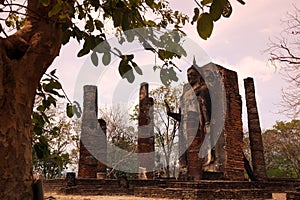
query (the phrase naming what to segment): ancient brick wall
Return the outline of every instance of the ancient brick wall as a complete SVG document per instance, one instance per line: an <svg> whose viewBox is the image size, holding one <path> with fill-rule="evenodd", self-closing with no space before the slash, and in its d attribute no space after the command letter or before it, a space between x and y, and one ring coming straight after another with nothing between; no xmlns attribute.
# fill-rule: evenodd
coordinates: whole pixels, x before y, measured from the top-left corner
<svg viewBox="0 0 300 200"><path fill-rule="evenodd" d="M254 82L253 78L247 77L249 78L244 79L246 101L248 120L249 138L250 142L251 156L252 160L253 172L255 179L260 180L266 179L267 178L266 171L264 155L264 151L261 132L259 117L257 107L255 95L255 91Z"/></svg>

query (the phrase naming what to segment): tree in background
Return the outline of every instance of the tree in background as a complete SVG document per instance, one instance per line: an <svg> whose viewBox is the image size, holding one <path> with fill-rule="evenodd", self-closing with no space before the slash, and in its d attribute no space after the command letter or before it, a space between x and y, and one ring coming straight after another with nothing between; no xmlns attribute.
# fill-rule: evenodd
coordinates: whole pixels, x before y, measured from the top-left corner
<svg viewBox="0 0 300 200"><path fill-rule="evenodd" d="M295 6L294 8L294 12L289 12L284 20L285 27L280 37L277 38L276 41L272 41L268 50L270 53L270 62L275 66L283 70L285 80L289 83L289 87L282 91L283 102L282 107L287 114L293 118L300 116L300 53L299 49L300 43L300 9Z"/></svg>
<svg viewBox="0 0 300 200"><path fill-rule="evenodd" d="M128 168L136 168L133 163L129 159L132 153L136 152L137 148L137 131L132 122L131 124L130 116L127 109L125 105L123 106L119 104L118 105L108 106L104 107L100 105L99 114L102 119L106 121L107 129L107 141L112 144L128 152L128 155L124 157L120 157L120 153L118 153L118 148L110 149L109 148L109 152L107 156L108 161L111 167L110 171L107 176L115 178L125 174L115 169L120 165L128 166ZM131 176L129 173L127 176Z"/></svg>
<svg viewBox="0 0 300 200"><path fill-rule="evenodd" d="M33 159L33 173L43 174L45 178L59 178L63 176L62 172L73 164L78 164L79 137L80 125L78 119L70 119L71 114L68 101L67 107L68 113L65 112L63 107L67 98L58 79L55 75L55 69L53 71L45 75L40 84L37 90L37 93L35 101L35 107L32 116L32 145L33 149L32 153ZM69 117L66 116L67 113Z"/></svg>
<svg viewBox="0 0 300 200"><path fill-rule="evenodd" d="M177 142L178 144L178 136L179 122L167 115L166 108L166 101L171 111L175 112L179 112L179 100L182 89L182 86L174 87L169 87L161 86L157 88L150 91L149 94L154 100L154 125L155 143L157 150L158 148L163 155L159 158L163 158L163 164L165 172L166 177L170 178L170 169L171 165L177 161L178 147Z"/></svg>
<svg viewBox="0 0 300 200"><path fill-rule="evenodd" d="M178 112L179 108L179 100L182 89L182 84L177 87L171 87L161 86L157 88L153 89L149 92L149 96L153 98L154 102L154 125L155 145L157 156L156 163L162 167L166 176L170 177L171 172L170 168L173 163L173 175L175 172L178 151L177 147L179 122L168 116L166 110L166 102L172 112ZM139 108L136 104L130 119L137 122L138 118L138 112Z"/></svg>
<svg viewBox="0 0 300 200"><path fill-rule="evenodd" d="M188 17L180 12L171 10L168 5L168 1L140 0L99 0L67 1L58 0L54 1L46 0L29 0L25 2L2 0L0 4L2 24L0 30L4 37L0 39L0 125L0 156L3 160L0 164L0 178L1 182L0 195L3 199L32 199L32 151L31 118L36 90L42 77L53 61L59 54L62 44L66 44L72 38L83 42L83 48L78 52L78 56L82 56L92 52L91 57L94 64L98 65L98 56L102 57L103 64L108 65L111 60L111 53L118 55L120 59L119 70L121 76L131 82L135 79L133 69L138 73L142 73L133 59L133 55L123 55L111 48L106 39L106 31L113 26L120 37L120 42L131 42L135 35L144 46L146 50L159 54L159 58L166 62L174 57L181 57L185 52L179 47L178 40L182 34L181 29L187 21ZM201 38L206 39L210 36L213 29L214 22L222 17L230 17L232 9L228 0L203 0L195 1L197 5L192 22L197 22L197 30ZM153 42L157 45L149 46L146 38L138 34L123 35L124 31L145 27L152 27L173 29L179 31L174 35L170 35L166 38L154 38L158 40ZM177 80L173 69L166 65L162 73L173 74L167 78L171 81ZM167 44L171 44L180 50L176 53L169 53L166 49ZM5 29L17 29L9 35ZM103 42L103 48L94 48L99 44ZM155 19L148 19L148 16L155 16ZM237 0L243 4L242 0ZM23 191L19 193L15 191Z"/></svg>
<svg viewBox="0 0 300 200"><path fill-rule="evenodd" d="M268 177L284 177L299 178L300 176L300 120L293 120L289 122L278 121L272 128L263 132L263 138L265 157L267 171Z"/></svg>
<svg viewBox="0 0 300 200"><path fill-rule="evenodd" d="M79 128L79 123L77 122L78 127L74 127L77 123L65 117L65 113L62 109L59 113L57 110L52 110L53 113L49 114L49 119L50 123L45 124L44 132L40 135L33 133L33 173L43 174L44 178L60 178L63 176L63 172L69 167L74 164L78 164L78 154L79 146L78 148L79 134L78 130Z"/></svg>

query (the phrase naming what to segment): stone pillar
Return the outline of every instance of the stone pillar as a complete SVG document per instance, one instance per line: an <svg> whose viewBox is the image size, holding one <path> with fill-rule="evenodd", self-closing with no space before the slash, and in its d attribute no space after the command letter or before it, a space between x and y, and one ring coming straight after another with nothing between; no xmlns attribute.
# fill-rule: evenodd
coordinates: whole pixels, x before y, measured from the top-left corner
<svg viewBox="0 0 300 200"><path fill-rule="evenodd" d="M101 140L101 145L99 145L99 151L101 159L101 161L98 161L97 168L97 179L105 179L106 177L106 172L107 168L105 163L107 163L107 140L104 140L102 142ZM99 124L102 131L105 135L106 136L106 131L107 129L105 120L101 119L98 119ZM104 138L106 139L106 137Z"/></svg>
<svg viewBox="0 0 300 200"><path fill-rule="evenodd" d="M90 143L92 144L96 141L90 141L89 142L89 138L91 138L90 140L93 140L93 137L88 136L94 134L94 132L97 128L98 124L97 119L97 88L96 86L86 85L84 88L83 109L81 129L80 150L79 162L78 177L79 178L96 178L98 160L88 151L84 144ZM84 137L84 142L83 144L82 138Z"/></svg>
<svg viewBox="0 0 300 200"><path fill-rule="evenodd" d="M148 87L149 87L148 83L142 83L140 88L139 99L139 105L138 128L138 165L141 169L145 169L147 171L146 176L147 174L147 179L152 179L153 177L153 170L155 166L155 159L154 138L153 115L153 104L154 106L153 98L150 98L149 95Z"/></svg>
<svg viewBox="0 0 300 200"><path fill-rule="evenodd" d="M256 101L255 95L255 91L253 78L247 77L249 78L244 79L244 85L245 89L246 101L248 120L249 137L250 143L253 171L255 179L259 180L263 180L267 178L266 171L263 145L261 131L259 118Z"/></svg>
<svg viewBox="0 0 300 200"><path fill-rule="evenodd" d="M203 141L203 129L202 131L200 126L199 128L199 114L198 112L188 111L187 116L186 126L187 136L187 143L190 144L187 151L187 163L188 161L187 172L188 178L190 178L194 180L201 180L202 178L203 171L202 169L203 161L204 160L199 157L199 150Z"/></svg>

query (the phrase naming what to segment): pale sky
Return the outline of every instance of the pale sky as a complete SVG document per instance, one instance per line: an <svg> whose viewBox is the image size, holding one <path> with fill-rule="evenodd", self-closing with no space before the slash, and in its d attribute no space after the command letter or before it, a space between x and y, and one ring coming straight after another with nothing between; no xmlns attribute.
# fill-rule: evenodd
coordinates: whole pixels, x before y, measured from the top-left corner
<svg viewBox="0 0 300 200"><path fill-rule="evenodd" d="M256 90L256 95L259 111L261 125L262 129L271 128L274 124L276 120L288 120L285 116L277 113L280 109L278 105L281 100L281 89L287 86L280 75L272 66L267 66L268 54L263 51L268 48L269 39L278 36L283 28L282 20L288 11L293 11L293 5L300 7L299 0L247 0L244 6L232 0L233 12L229 19L223 18L216 23L211 37L207 41L203 41L198 35L195 25L185 27L185 31L191 39L205 51L214 63L219 64L226 68L234 70L238 72L240 87L240 94L244 97L243 79L250 76L254 78ZM71 100L74 94L75 83L80 71L86 60L90 60L89 55L82 58L76 58L77 53L80 49L75 40L62 48L60 55L54 62L49 70L57 68L57 74ZM171 6L188 14L192 18L193 9L196 5L193 0L171 0ZM243 125L247 129L245 102L243 98ZM109 87L107 85L100 90L104 91ZM117 72L117 66L114 70Z"/></svg>

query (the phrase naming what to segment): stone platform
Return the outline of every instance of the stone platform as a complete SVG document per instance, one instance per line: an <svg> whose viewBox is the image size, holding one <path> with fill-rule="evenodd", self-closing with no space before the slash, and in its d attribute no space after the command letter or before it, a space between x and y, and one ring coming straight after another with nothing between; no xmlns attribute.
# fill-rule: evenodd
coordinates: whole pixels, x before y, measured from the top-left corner
<svg viewBox="0 0 300 200"><path fill-rule="evenodd" d="M287 193L287 199L298 199L296 187L300 187L300 179L271 179L267 181L259 182L237 181L228 181L224 180L220 181L205 180L201 181L183 181L161 180L116 180L108 179L104 180L92 179L76 179L76 185L72 186L67 186L64 179L44 180L44 188L45 192L55 192L70 195L130 195L142 197L164 198L175 199L272 199L272 193Z"/></svg>

